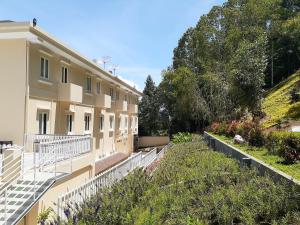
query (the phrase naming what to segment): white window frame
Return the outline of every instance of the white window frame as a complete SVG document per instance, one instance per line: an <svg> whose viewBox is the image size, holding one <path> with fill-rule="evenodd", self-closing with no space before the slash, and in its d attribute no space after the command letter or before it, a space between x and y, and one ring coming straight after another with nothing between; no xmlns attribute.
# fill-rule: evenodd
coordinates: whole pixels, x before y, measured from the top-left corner
<svg viewBox="0 0 300 225"><path fill-rule="evenodd" d="M125 133L128 133L128 116L125 116L124 124L125 128Z"/></svg>
<svg viewBox="0 0 300 225"><path fill-rule="evenodd" d="M87 76L86 81L86 91L89 93L93 92L92 91L92 77L91 76Z"/></svg>
<svg viewBox="0 0 300 225"><path fill-rule="evenodd" d="M40 61L40 78L47 80L49 80L49 59L45 57L41 56Z"/></svg>
<svg viewBox="0 0 300 225"><path fill-rule="evenodd" d="M104 126L105 116L102 114L100 114L99 123L99 128L100 132L103 132L104 130Z"/></svg>
<svg viewBox="0 0 300 225"><path fill-rule="evenodd" d="M69 73L68 68L66 66L62 66L61 69L61 82L64 83L68 83L68 79Z"/></svg>
<svg viewBox="0 0 300 225"><path fill-rule="evenodd" d="M109 95L111 96L111 100L114 100L114 90L111 86L110 89Z"/></svg>
<svg viewBox="0 0 300 225"><path fill-rule="evenodd" d="M47 127L48 125L49 113L45 111L38 111L38 120L39 134L47 134L48 130Z"/></svg>
<svg viewBox="0 0 300 225"><path fill-rule="evenodd" d="M96 90L97 94L101 94L101 82L99 81L97 81L96 86Z"/></svg>
<svg viewBox="0 0 300 225"><path fill-rule="evenodd" d="M137 132L138 130L138 117L135 117L135 124L134 131Z"/></svg>
<svg viewBox="0 0 300 225"><path fill-rule="evenodd" d="M91 128L90 125L91 127L91 114L89 113L85 113L84 116L84 126L85 132L90 132Z"/></svg>
<svg viewBox="0 0 300 225"><path fill-rule="evenodd" d="M67 126L67 134L69 135L73 134L73 133L74 117L72 113L68 113L66 116Z"/></svg>
<svg viewBox="0 0 300 225"><path fill-rule="evenodd" d="M111 115L109 117L109 130L112 131L114 130L114 117L115 116Z"/></svg>

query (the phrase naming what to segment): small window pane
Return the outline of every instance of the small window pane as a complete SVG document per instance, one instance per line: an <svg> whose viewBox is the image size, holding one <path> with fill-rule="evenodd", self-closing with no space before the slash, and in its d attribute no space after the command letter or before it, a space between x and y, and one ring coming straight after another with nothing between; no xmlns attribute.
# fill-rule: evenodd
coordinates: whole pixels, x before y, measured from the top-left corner
<svg viewBox="0 0 300 225"><path fill-rule="evenodd" d="M46 58L45 63L45 78L49 78L48 73L48 61Z"/></svg>

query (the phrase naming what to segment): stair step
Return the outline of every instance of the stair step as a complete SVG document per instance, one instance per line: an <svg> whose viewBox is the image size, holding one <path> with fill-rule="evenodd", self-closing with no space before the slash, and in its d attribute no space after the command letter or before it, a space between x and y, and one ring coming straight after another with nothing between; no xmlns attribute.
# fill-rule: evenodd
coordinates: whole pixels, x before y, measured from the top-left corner
<svg viewBox="0 0 300 225"><path fill-rule="evenodd" d="M44 191L50 187L54 181L53 179L42 181L36 181L36 182L29 180L19 180L14 184L7 189L6 198L7 196L6 200L4 195L0 196L0 225L4 225L6 221L9 224L15 224L18 220L20 215L23 215L30 205L31 205L36 201L34 197L38 198L42 195ZM6 215L4 216L5 211L4 210L4 206L6 202ZM5 221L4 219L5 216Z"/></svg>

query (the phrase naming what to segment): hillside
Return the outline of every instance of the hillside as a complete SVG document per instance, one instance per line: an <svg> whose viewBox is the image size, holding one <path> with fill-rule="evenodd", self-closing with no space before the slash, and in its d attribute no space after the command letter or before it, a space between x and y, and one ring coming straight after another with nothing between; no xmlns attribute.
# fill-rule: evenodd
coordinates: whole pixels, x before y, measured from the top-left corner
<svg viewBox="0 0 300 225"><path fill-rule="evenodd" d="M292 103L291 98L291 91L299 84L300 80L300 71L296 72L296 73L280 83L268 91L264 100L263 99L262 107L263 111L266 115L266 116L263 122L263 128L269 128L275 125L283 123L283 122L300 120L300 102Z"/></svg>

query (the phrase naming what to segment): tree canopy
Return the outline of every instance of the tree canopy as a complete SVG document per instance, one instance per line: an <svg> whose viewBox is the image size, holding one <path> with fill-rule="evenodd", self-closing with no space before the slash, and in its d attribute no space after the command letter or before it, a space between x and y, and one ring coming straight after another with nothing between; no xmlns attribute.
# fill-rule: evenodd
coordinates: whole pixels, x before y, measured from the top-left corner
<svg viewBox="0 0 300 225"><path fill-rule="evenodd" d="M221 6L214 6L207 15L202 16L195 27L190 27L182 36L178 42L178 46L174 50L172 65L162 73L162 81L156 89L156 104L151 104L159 109L157 118L165 120L165 130L168 126L174 131L192 131L199 130L214 121L238 117L247 112L255 114L260 113L260 107L264 91L295 72L300 66L300 0L229 0Z"/></svg>

